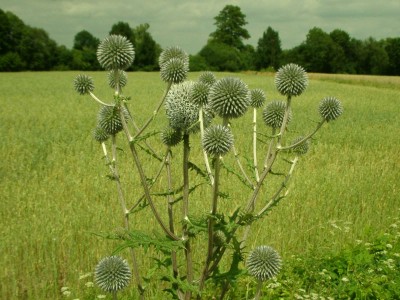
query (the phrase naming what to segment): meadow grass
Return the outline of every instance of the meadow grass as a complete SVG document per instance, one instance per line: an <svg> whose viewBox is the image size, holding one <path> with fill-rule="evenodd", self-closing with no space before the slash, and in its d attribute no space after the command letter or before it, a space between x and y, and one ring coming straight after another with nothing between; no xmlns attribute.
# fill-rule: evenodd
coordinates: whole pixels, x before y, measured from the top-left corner
<svg viewBox="0 0 400 300"><path fill-rule="evenodd" d="M82 97L74 92L72 82L78 72L45 72L41 73L0 73L0 151L2 158L0 165L0 254L0 299L62 299L61 287L70 287L71 299L78 298L92 289L91 295L100 294L98 289L84 284L92 279L91 275L81 280L88 272L92 272L97 262L115 249L116 243L96 237L92 233L109 232L124 225L113 182L107 179L108 170L104 164L100 145L92 139L91 132L95 125L99 106L88 97ZM293 101L294 119L290 127L289 138L311 131L319 119L317 108L319 101L326 96L335 96L343 102L344 114L339 120L329 123L314 137L311 150L299 163L290 186L290 194L264 220L257 223L251 233L248 247L265 244L275 247L285 259L295 255L309 256L340 250L346 245L378 237L399 214L400 202L398 194L400 163L398 152L400 145L400 78L394 77L390 84L381 84L382 78L368 77L367 81L349 75L342 79L335 77L311 75L310 85L304 95ZM157 73L129 73L129 82L123 93L132 97L129 106L138 124L142 124L153 111L165 88ZM251 156L251 113L231 125L242 161ZM267 74L240 74L218 73L216 77L231 76L241 77L251 88L265 89L268 101L282 98L274 88L273 77ZM141 197L142 190L127 151L120 151L120 159L125 161L121 171L130 204ZM224 181L221 190L230 194L230 199L221 201L222 209L233 210L247 200L245 189L238 189L236 183ZM95 93L105 101L111 102L112 92L106 85L105 72L92 72L96 87ZM198 190L192 195L193 213L209 210L208 191ZM146 230L157 225L148 212L142 212L131 220L135 229ZM191 156L193 161L201 165L199 136L191 140ZM145 154L141 152L147 174L155 174L159 166ZM160 114L149 130L158 130L167 124L166 117ZM150 284L149 298L161 294ZM150 268L150 261L144 260L139 263L142 270ZM151 142L157 150L161 148L159 140L155 137ZM234 164L232 157L227 157L226 164ZM181 168L178 160L173 166L177 171ZM199 73L191 73L190 78L196 79ZM154 188L162 189L165 180ZM129 298L137 293L126 291ZM194 255L203 255L202 248ZM162 199L158 199L161 209L163 205ZM175 184L179 184L179 178L174 178Z"/></svg>

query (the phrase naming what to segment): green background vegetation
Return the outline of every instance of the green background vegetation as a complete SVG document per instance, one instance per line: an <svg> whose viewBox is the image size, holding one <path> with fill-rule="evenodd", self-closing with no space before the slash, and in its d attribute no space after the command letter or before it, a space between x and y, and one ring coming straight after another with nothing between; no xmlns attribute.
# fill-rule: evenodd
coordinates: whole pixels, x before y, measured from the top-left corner
<svg viewBox="0 0 400 300"><path fill-rule="evenodd" d="M246 17L238 6L226 5L215 18L216 30L210 34L208 42L197 53L191 56L190 66L192 71L208 70L217 71L229 71L277 69L281 65L292 62L302 65L308 72L362 74L400 75L400 37L390 37L378 40L372 37L362 40L351 37L345 30L335 29L328 33L317 27L311 28L301 44L291 49L282 49L279 33L266 24L264 33L258 40L257 45L245 44L250 35L245 27L247 23ZM96 58L96 50L100 39L105 37L95 37L89 32L84 29L75 35L72 50L55 43L43 29L35 28L25 25L23 21L11 12L5 12L0 9L0 71L41 70L101 70ZM161 47L153 38L149 32L150 24L140 24L134 27L125 21L121 21L114 24L110 30L109 34L120 34L128 38L135 47L136 54L134 66L130 70L152 71L158 68L158 57L161 51Z"/></svg>
<svg viewBox="0 0 400 300"><path fill-rule="evenodd" d="M400 162L398 158L400 119L400 80L396 77L310 75L310 84L305 94L293 102L294 119L288 133L295 136L313 128L312 120L318 120L317 104L323 97L333 95L342 101L345 111L339 121L328 123L313 141L311 151L300 162L294 174L289 196L264 220L256 224L247 247L265 244L273 246L283 257L285 264L279 279L267 291L273 295L294 299L296 294L305 296L314 293L339 299L353 294L347 288L376 291L385 284L393 296L396 291L392 283L399 277L399 232L393 224L398 224L399 208L399 177ZM0 204L0 299L62 299L61 287L69 287L71 298L92 299L101 292L89 284L94 278L89 274L99 260L113 251L116 246L113 242L96 237L92 233L109 232L124 225L113 182L107 179L108 170L104 163L100 146L91 137L99 106L88 97L82 97L74 93L72 84L77 72L20 73L0 73L0 117L1 121ZM129 106L138 123L142 124L152 112L165 87L157 73L130 72L124 93L132 97ZM235 73L252 88L264 88L268 101L282 98L275 89L271 74ZM241 156L250 150L251 113L232 125ZM224 181L222 189L232 197L221 202L221 206L230 211L241 205L243 197L236 184ZM95 93L105 100L113 94L107 86L105 72L91 72L97 88ZM152 216L143 211L133 219L132 226L137 229L157 228ZM238 298L251 298L255 283L249 278L245 278L234 291ZM121 159L127 159L121 171L124 182L136 178L128 153L121 151ZM141 186L130 182L126 188L132 202L141 197ZM194 162L202 164L198 138L193 138L191 155ZM193 206L206 211L209 205L199 193L191 198ZM159 286L149 282L147 296L160 299L161 294ZM161 113L151 130L158 130L168 123ZM154 174L159 166L149 159L145 166L147 174ZM145 272L153 263L147 259L140 261L140 268ZM129 298L136 294L133 287L120 294ZM325 272L336 281L334 285L322 280ZM151 143L157 150L161 144L156 137ZM394 269L384 268L390 258ZM189 77L196 79L199 73L191 73ZM229 73L216 73L219 79ZM165 200L159 197L159 204L162 208ZM259 127L267 133L261 122Z"/></svg>

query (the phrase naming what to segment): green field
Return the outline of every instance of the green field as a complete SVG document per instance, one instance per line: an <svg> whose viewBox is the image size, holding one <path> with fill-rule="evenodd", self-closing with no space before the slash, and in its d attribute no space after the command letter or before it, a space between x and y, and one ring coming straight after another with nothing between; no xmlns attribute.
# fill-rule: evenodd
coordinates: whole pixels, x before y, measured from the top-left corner
<svg viewBox="0 0 400 300"><path fill-rule="evenodd" d="M0 299L62 299L61 287L69 287L72 293L70 299L82 298L88 289L93 289L93 295L101 294L99 289L84 285L92 277L84 278L102 257L109 255L116 248L113 242L96 237L92 233L109 232L124 225L113 182L107 179L108 169L104 164L100 145L93 140L91 133L95 125L99 105L87 97L75 94L72 81L79 72L45 72L41 73L0 73L0 200ZM249 247L265 244L275 247L286 260L293 256L316 256L356 244L357 240L367 241L381 236L400 214L399 180L400 170L400 77L334 76L311 75L310 85L304 94L293 102L294 117L289 135L310 132L318 118L317 106L324 96L335 96L343 102L344 113L339 120L326 124L313 141L311 150L298 164L288 197L266 218L255 226L250 237ZM129 106L138 124L142 124L153 111L165 87L157 73L129 73L129 82L123 93L132 97ZM240 154L251 156L251 113L231 125ZM268 101L282 98L274 88L272 74L232 74L241 78L252 88L262 88L266 93ZM125 161L121 171L123 180L129 183L126 190L132 203L142 195L142 189L130 170L134 169L127 151L121 151L121 160ZM231 211L241 204L242 192L233 182L222 182L222 189L232 196L220 205ZM95 79L95 94L106 101L111 100L112 92L106 85L105 72L87 73ZM152 216L146 212L132 219L132 227L139 229L157 228ZM203 202L202 192L196 192L192 211L209 211L208 200ZM192 139L192 160L201 165L198 136ZM142 153L147 174L154 174L159 166ZM158 130L168 123L161 113L149 130ZM154 286L149 285L149 299L159 296ZM145 259L140 261L140 269L149 269L150 262ZM158 140L154 139L150 142L157 149L161 148ZM198 72L189 76L196 80ZM218 78L229 74L217 73ZM136 295L127 291L125 295Z"/></svg>

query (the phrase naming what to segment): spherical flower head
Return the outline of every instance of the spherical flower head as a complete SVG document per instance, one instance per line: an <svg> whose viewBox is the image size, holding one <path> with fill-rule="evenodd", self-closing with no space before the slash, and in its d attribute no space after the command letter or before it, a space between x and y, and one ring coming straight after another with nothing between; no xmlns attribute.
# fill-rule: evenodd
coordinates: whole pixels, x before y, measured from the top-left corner
<svg viewBox="0 0 400 300"><path fill-rule="evenodd" d="M103 128L98 125L98 127L97 125L93 131L93 137L97 142L101 143L106 141L109 137L109 135Z"/></svg>
<svg viewBox="0 0 400 300"><path fill-rule="evenodd" d="M286 107L286 103L283 101L276 100L271 102L267 104L263 111L263 117L264 123L268 126L276 129L277 128L281 128L283 121L285 113ZM291 111L289 111L288 119L288 123L291 121L292 117Z"/></svg>
<svg viewBox="0 0 400 300"><path fill-rule="evenodd" d="M303 155L307 153L309 149L310 145L310 140L308 139L304 141L292 148L291 151L298 155ZM292 141L292 145L296 144L305 138L302 136L300 136L298 137Z"/></svg>
<svg viewBox="0 0 400 300"><path fill-rule="evenodd" d="M108 78L108 83L111 88L116 89L118 84L120 88L124 87L127 83L127 74L125 71L121 70L113 70L109 71L107 76Z"/></svg>
<svg viewBox="0 0 400 300"><path fill-rule="evenodd" d="M208 71L204 71L206 72L201 73L198 80L203 83L208 84L206 85L212 86L217 80L216 81L216 77L213 72Z"/></svg>
<svg viewBox="0 0 400 300"><path fill-rule="evenodd" d="M169 125L176 130L180 130L185 133L189 134L197 132L200 128L198 123L199 117L199 106L194 103L190 101L190 95L194 82L190 81L188 81L172 86L168 93L166 97L165 105L167 118L169 119ZM207 109L204 109L204 118L205 124L209 123L211 119L210 115L207 111Z"/></svg>
<svg viewBox="0 0 400 300"><path fill-rule="evenodd" d="M259 108L263 106L266 99L266 97L264 91L260 89L252 89L254 90L250 90L250 105L254 108Z"/></svg>
<svg viewBox="0 0 400 300"><path fill-rule="evenodd" d="M209 101L211 109L218 115L223 118L237 118L241 116L246 112L248 107L250 103L250 93L248 88L246 84L241 80L237 78L227 77L219 80L212 86L210 92L209 97Z"/></svg>
<svg viewBox="0 0 400 300"><path fill-rule="evenodd" d="M100 110L98 116L98 124L106 133L110 135L114 135L121 131L123 129L123 125L120 114L120 110L122 110L126 123L129 119L129 114L127 110L125 108L116 106L103 106Z"/></svg>
<svg viewBox="0 0 400 300"><path fill-rule="evenodd" d="M269 246L263 246L259 246L252 251L249 256L247 260L247 268L250 274L260 281L265 281L277 275L280 271L282 262L280 256L276 250Z"/></svg>
<svg viewBox="0 0 400 300"><path fill-rule="evenodd" d="M226 236L223 231L219 230L217 230L216 232L215 230L213 237L213 241L215 246L222 246L226 244L226 240L227 240Z"/></svg>
<svg viewBox="0 0 400 300"><path fill-rule="evenodd" d="M182 139L182 134L180 130L179 129L175 129L171 127L168 127L164 129L161 134L161 139L163 143L167 146L171 147L175 146L180 143L180 142Z"/></svg>
<svg viewBox="0 0 400 300"><path fill-rule="evenodd" d="M182 60L184 64L186 64L188 69L189 63L189 58L188 54L179 47L175 46L171 46L173 47L169 47L162 51L159 57L159 65L161 69L165 63L174 58Z"/></svg>
<svg viewBox="0 0 400 300"><path fill-rule="evenodd" d="M328 122L336 119L343 113L343 109L342 105L340 101L334 97L325 97L320 103L319 108L319 112L323 119L324 119Z"/></svg>
<svg viewBox="0 0 400 300"><path fill-rule="evenodd" d="M275 79L275 84L278 90L282 95L289 96L298 96L303 93L306 88L308 84L308 78L307 74L303 68L296 64L291 63L281 67L276 74Z"/></svg>
<svg viewBox="0 0 400 300"><path fill-rule="evenodd" d="M208 154L216 156L221 156L226 154L231 148L233 144L234 138L233 140L233 135L231 131L228 127L221 125L213 125L206 129L202 140L202 144L204 149Z"/></svg>
<svg viewBox="0 0 400 300"><path fill-rule="evenodd" d="M128 68L133 62L135 53L132 43L125 37L120 35L110 35L103 40L99 45L97 52L97 57L99 62L101 66L107 70L124 70Z"/></svg>
<svg viewBox="0 0 400 300"><path fill-rule="evenodd" d="M163 81L168 82L174 83L174 84L182 82L186 79L187 74L189 70L189 66L183 59L179 58L175 57L177 58L172 58L167 61L161 66L160 70L160 74Z"/></svg>
<svg viewBox="0 0 400 300"><path fill-rule="evenodd" d="M210 90L210 86L207 84L199 81L194 83L190 94L190 100L194 103L199 106L205 106L208 102L208 95Z"/></svg>
<svg viewBox="0 0 400 300"><path fill-rule="evenodd" d="M74 87L77 92L81 95L88 94L88 93L93 91L94 90L94 86L93 79L90 77L86 75L81 74L77 76L74 81Z"/></svg>
<svg viewBox="0 0 400 300"><path fill-rule="evenodd" d="M103 291L111 293L119 291L126 287L128 285L131 278L131 272L129 266L125 260L117 256L111 256L103 259L98 263L95 269L94 276L95 274L95 281Z"/></svg>

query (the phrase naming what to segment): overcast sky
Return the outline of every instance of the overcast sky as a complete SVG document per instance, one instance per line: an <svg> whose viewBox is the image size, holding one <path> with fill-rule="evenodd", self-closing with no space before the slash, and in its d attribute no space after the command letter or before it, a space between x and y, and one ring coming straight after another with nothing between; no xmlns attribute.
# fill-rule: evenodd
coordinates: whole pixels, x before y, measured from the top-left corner
<svg viewBox="0 0 400 300"><path fill-rule="evenodd" d="M51 0L0 0L0 8L6 11L11 11L23 20L27 25L44 29L57 43L71 48L75 34L82 30L86 30L102 40L108 33L113 25L119 21L128 22L132 28L142 23L149 23L151 36L163 47L178 45L191 54L196 54L206 43L210 33L215 30L214 18L227 4L238 5L246 16L247 23L246 28L252 37L246 42L256 47L258 40L269 25L279 33L283 48L287 49L298 45L305 40L307 32L313 27L319 27L328 33L336 28L344 30L357 39L364 39L371 37L378 39L389 37L400 37L400 0L239 0L233 1L213 0Z"/></svg>

